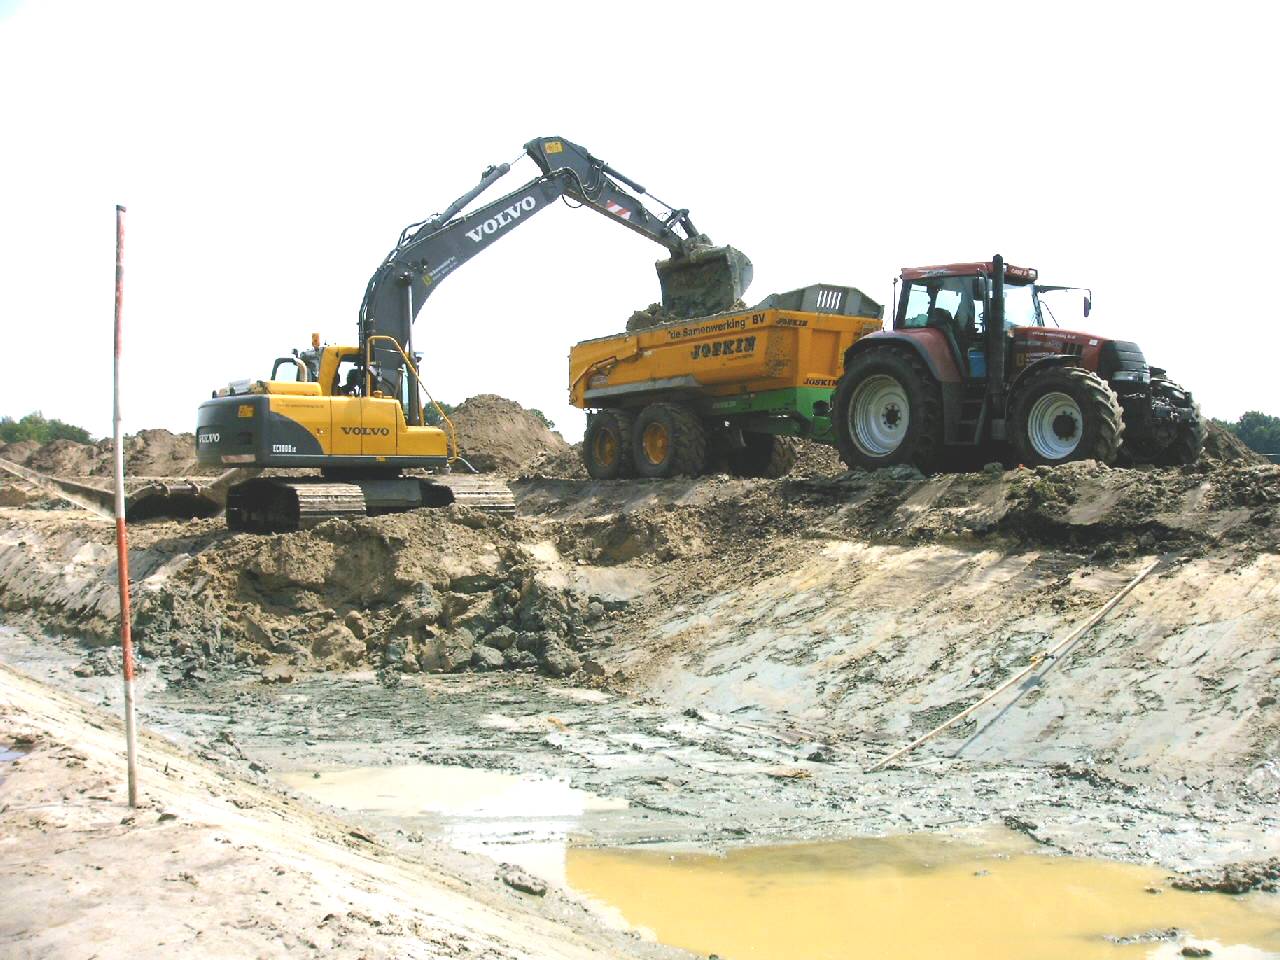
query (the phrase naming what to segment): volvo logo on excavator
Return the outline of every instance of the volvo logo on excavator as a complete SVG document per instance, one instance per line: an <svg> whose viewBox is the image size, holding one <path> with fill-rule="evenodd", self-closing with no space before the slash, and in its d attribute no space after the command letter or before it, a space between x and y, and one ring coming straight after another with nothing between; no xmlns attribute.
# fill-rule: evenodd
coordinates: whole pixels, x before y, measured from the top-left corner
<svg viewBox="0 0 1280 960"><path fill-rule="evenodd" d="M365 427L343 426L341 429L343 433L348 435L371 436L388 436L390 433L390 429L386 427Z"/></svg>
<svg viewBox="0 0 1280 960"><path fill-rule="evenodd" d="M525 212L532 211L537 205L536 199L532 196L526 196L500 211L494 216L486 220L477 228L467 231L467 236L474 242L479 243L485 236L494 234L499 230L517 219Z"/></svg>

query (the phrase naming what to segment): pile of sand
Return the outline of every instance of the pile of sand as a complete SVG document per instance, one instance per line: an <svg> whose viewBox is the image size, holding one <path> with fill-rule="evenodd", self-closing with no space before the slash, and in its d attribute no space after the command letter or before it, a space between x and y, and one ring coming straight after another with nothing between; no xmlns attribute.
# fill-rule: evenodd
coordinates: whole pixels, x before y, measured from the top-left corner
<svg viewBox="0 0 1280 960"><path fill-rule="evenodd" d="M43 445L28 440L0 446L0 457L49 475L61 477L108 477L113 471L112 441L108 438L92 443L81 443L66 439L59 439ZM197 465L194 438L192 433L175 434L165 429L147 429L125 437L125 469L127 475L167 477L219 472L219 468L202 468Z"/></svg>
<svg viewBox="0 0 1280 960"><path fill-rule="evenodd" d="M1204 456L1220 461L1259 464L1269 463L1268 459L1250 448L1236 435L1210 419L1208 423L1208 434L1204 449Z"/></svg>
<svg viewBox="0 0 1280 960"><path fill-rule="evenodd" d="M537 415L513 401L491 394L482 394L468 399L454 410L450 417L457 431L459 445L465 458L480 471L510 473L518 472L522 466L541 454L564 455L571 448L559 433L548 428Z"/></svg>

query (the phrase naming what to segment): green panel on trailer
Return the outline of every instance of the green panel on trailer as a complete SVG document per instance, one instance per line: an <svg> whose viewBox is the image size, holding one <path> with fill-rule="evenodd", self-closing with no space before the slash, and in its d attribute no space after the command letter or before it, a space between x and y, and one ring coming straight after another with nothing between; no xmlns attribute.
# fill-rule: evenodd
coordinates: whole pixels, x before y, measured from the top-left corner
<svg viewBox="0 0 1280 960"><path fill-rule="evenodd" d="M829 408L832 392L831 387L797 387L718 398L708 404L707 409L712 415L724 417L742 428L781 435L796 436L834 445L829 414L815 412L815 408L825 411Z"/></svg>

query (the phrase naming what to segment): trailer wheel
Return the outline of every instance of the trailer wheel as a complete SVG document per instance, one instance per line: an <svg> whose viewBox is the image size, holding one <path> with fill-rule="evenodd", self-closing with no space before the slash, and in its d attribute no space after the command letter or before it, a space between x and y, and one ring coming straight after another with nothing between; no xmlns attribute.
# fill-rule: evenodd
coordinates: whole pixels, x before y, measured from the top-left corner
<svg viewBox="0 0 1280 960"><path fill-rule="evenodd" d="M940 454L942 442L942 411L939 387L921 361L913 355L897 349L880 347L860 354L849 363L833 395L831 420L841 458L848 467L873 469L900 464L910 464L926 472L934 467Z"/></svg>
<svg viewBox="0 0 1280 960"><path fill-rule="evenodd" d="M582 458L589 476L594 479L616 479L634 476L633 460L631 455L634 414L620 410L603 410L590 416L584 437L582 449Z"/></svg>
<svg viewBox="0 0 1280 960"><path fill-rule="evenodd" d="M796 463L797 456L795 444L790 438L764 433L743 431L744 446L731 452L729 456L729 470L733 475L741 477L776 479L787 475Z"/></svg>
<svg viewBox="0 0 1280 960"><path fill-rule="evenodd" d="M682 406L670 403L654 403L644 408L636 419L632 432L632 448L634 468L637 475L648 478L666 478L680 475L697 476L704 472L707 462L707 438L705 429L698 417Z"/></svg>
<svg viewBox="0 0 1280 960"><path fill-rule="evenodd" d="M1109 385L1094 373L1075 366L1053 366L1032 375L1029 381L1018 390L1012 404L1012 440L1022 463L1029 465L1051 465L1093 458L1108 465L1116 460L1123 433L1123 414L1116 395Z"/></svg>

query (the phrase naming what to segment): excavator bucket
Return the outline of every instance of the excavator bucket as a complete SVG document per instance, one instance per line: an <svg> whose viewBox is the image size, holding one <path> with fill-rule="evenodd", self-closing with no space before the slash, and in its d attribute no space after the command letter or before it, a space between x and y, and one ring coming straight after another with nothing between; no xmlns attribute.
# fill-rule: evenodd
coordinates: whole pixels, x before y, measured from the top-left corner
<svg viewBox="0 0 1280 960"><path fill-rule="evenodd" d="M691 254L662 261L656 265L662 292L662 306L667 312L683 319L706 316L735 309L750 284L753 273L751 261L740 251L730 246L718 247L696 248Z"/></svg>

